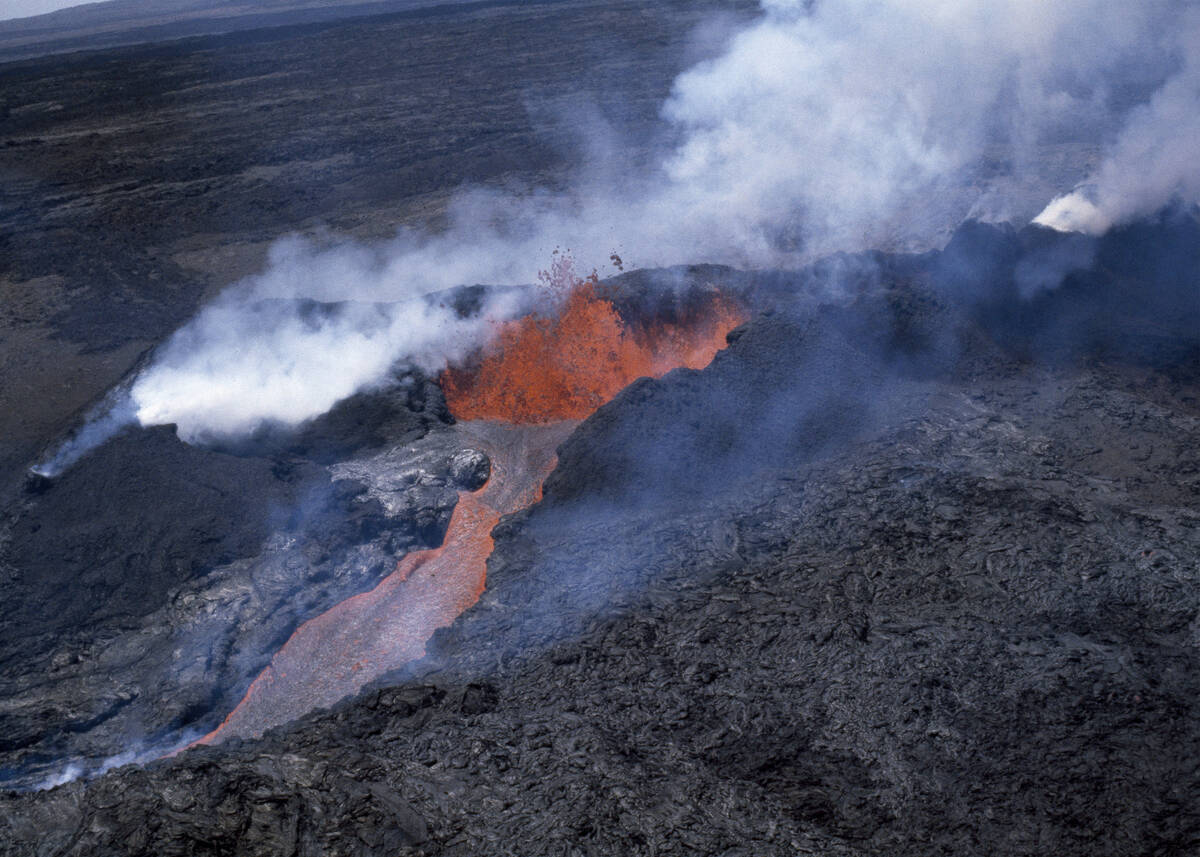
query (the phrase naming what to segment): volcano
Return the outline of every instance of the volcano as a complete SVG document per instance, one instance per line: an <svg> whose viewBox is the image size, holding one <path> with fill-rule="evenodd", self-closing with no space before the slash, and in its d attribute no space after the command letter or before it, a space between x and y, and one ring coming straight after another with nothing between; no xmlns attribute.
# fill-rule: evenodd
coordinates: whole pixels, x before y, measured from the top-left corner
<svg viewBox="0 0 1200 857"><path fill-rule="evenodd" d="M129 1L87 12L103 33L24 23L0 31L0 294L0 855L520 855L842 855L846 857L1126 857L1200 852L1200 181L1196 181L1200 19L1182 5L841 2L282 2L261 14L187 0L193 21L138 17L183 6Z"/></svg>
<svg viewBox="0 0 1200 857"><path fill-rule="evenodd" d="M147 843L207 842L252 853L317 853L354 836L353 853L478 851L498 835L523 853L551 853L565 840L609 852L627 849L924 854L933 839L960 853L1008 853L1121 854L1182 847L1198 820L1181 800L1196 787L1186 751L1200 736L1186 560L1196 552L1190 460L1200 422L1195 374L1197 294L1190 283L1136 261L1195 251L1200 228L1190 215L1172 215L1098 240L1097 261L1015 318L1002 298L1058 237L969 224L938 255L876 257L851 307L795 301L797 278L824 278L823 264L797 275L708 269L638 272L582 288L557 316L525 317L442 383L453 408L495 397L455 398L514 361L512 345L573 329L573 305L596 317L637 319L612 330L631 337L667 284L697 278L668 316L710 343L736 305L747 319L708 364L633 381L583 421L528 410L541 396L510 390L527 423L466 419L443 430L475 452L440 547L411 553L379 584L299 626L208 746L56 789L3 798L9 842L41 841L43 818L64 819L80 854L144 836ZM361 476L404 451L394 446L332 466ZM549 839L530 835L543 819L554 819ZM1012 843L1013 830L1038 830L1039 839ZM1097 845L1100 817L1114 833ZM619 365L621 347L601 351Z"/></svg>

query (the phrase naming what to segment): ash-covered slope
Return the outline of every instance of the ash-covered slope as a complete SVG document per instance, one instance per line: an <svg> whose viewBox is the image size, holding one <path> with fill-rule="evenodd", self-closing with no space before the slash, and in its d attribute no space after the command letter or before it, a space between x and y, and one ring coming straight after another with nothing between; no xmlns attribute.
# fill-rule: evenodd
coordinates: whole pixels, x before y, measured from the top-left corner
<svg viewBox="0 0 1200 857"><path fill-rule="evenodd" d="M746 324L709 369L633 385L569 438L540 505L499 525L484 598L434 641L432 655L373 691L253 742L235 742L43 793L0 798L0 854L589 854L1100 855L1192 853L1200 842L1197 588L1200 411L1195 373L1195 273L1144 264L1132 250L1159 242L1149 261L1192 240L1196 223L1185 217L1100 241L1094 259L1060 286L1003 309L1048 235L972 226L943 254L871 265L878 282L847 309L777 312ZM980 263L967 267L957 252L970 245Z"/></svg>

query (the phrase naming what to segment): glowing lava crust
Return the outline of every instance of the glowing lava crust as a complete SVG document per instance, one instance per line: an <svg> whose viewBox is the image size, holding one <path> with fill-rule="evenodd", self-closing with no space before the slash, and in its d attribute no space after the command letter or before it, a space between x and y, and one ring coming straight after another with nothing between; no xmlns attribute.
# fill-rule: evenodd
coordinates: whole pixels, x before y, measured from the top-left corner
<svg viewBox="0 0 1200 857"><path fill-rule="evenodd" d="M677 367L703 368L724 345L726 333L743 320L741 309L715 292L698 309L672 323L653 323L634 329L621 318L611 302L600 296L595 279L578 280L568 266L556 270L552 285L562 297L557 312L548 316L533 315L502 325L490 347L473 366L445 371L441 380L449 407L468 443L485 451L492 459L491 477L481 492L461 493L441 548L408 554L374 590L350 598L300 626L250 687L242 701L219 728L201 740L207 743L232 735L252 736L354 693L375 678L423 655L428 638L477 601L484 588L487 561L493 546L491 531L500 519L540 500L542 482L556 464L555 450L580 421L638 377L658 377Z"/></svg>

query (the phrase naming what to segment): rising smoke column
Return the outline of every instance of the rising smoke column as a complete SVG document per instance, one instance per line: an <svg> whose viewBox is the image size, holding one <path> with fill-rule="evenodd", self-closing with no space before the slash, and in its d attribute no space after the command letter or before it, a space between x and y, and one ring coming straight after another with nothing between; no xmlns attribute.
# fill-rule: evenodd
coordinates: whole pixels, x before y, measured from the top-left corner
<svg viewBox="0 0 1200 857"><path fill-rule="evenodd" d="M736 36L722 56L682 74L664 111L667 118L686 132L682 143L664 162L670 197L692 200L712 217L711 231L739 234L743 244L769 256L774 230L792 229L812 251L858 250L901 239L902 245L927 246L968 213L1020 217L1026 196L1039 186L1046 146L1066 140L1095 146L1143 112L1176 113L1188 102L1194 110L1189 121L1176 126L1156 121L1157 133L1179 154L1195 145L1196 95L1168 92L1182 56L1194 54L1195 40L1178 33L1186 4L1159 0L1120 5L1097 0L889 0L764 0L764 18ZM1160 86L1159 106L1139 108L1140 99Z"/></svg>
<svg viewBox="0 0 1200 857"><path fill-rule="evenodd" d="M1148 102L1132 111L1102 163L1083 186L1052 201L1034 222L1060 230L1099 234L1118 224L1149 215L1176 200L1192 205L1200 203L1200 9L1192 8L1181 14L1173 43L1165 48L1180 66Z"/></svg>
<svg viewBox="0 0 1200 857"><path fill-rule="evenodd" d="M719 54L680 75L662 111L664 137L674 141L641 174L619 169L597 153L565 192L464 190L453 202L444 232L405 231L388 245L319 250L292 238L275 247L264 273L238 285L176 334L132 385L130 418L144 425L175 422L185 440L243 434L264 423L297 424L358 390L382 383L395 360L408 358L435 370L479 346L490 328L414 302L422 294L464 283L531 283L555 246L569 247L586 271L615 250L638 267L713 261L745 266L795 266L826 252L883 246L933 248L967 214L1021 218L1031 188L1038 187L1043 148L1063 139L1094 148L1112 141L1088 191L1056 201L1038 220L1060 228L1097 229L1158 207L1173 195L1200 197L1193 148L1198 144L1196 8L1183 0L1143 0L1134 4L1087 0L763 0L761 17L731 37ZM106 415L104 423L86 428L65 458L79 455L122 423ZM328 312L316 311L305 301L357 302ZM1052 193L1047 191L1024 216L1032 216ZM513 311L493 306L493 317Z"/></svg>

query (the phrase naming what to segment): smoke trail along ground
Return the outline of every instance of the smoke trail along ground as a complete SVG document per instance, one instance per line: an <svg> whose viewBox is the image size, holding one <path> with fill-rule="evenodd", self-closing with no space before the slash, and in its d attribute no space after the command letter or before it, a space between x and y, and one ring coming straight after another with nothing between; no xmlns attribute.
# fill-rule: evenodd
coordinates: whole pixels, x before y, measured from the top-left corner
<svg viewBox="0 0 1200 857"><path fill-rule="evenodd" d="M1045 195L1030 209L1028 195L1045 185L1040 159L1046 142L1068 140L1089 150L1114 140L1088 191L1055 201L1038 219L1057 228L1097 230L1180 197L1189 202L1200 198L1196 9L1180 0L1153 0L1125 7L1102 0L1065 0L1061 3L927 0L764 1L762 17L733 36L722 54L681 74L662 110L665 137L675 139L643 174L616 173L600 156L583 165L567 192L508 193L466 189L455 198L444 233L403 232L385 246L319 249L293 238L274 247L265 273L239 284L173 336L131 390L139 424L175 423L186 441L242 435L268 422L295 426L355 392L384 382L396 359L410 359L434 371L457 361L487 338L489 325L420 306L415 296L465 283L529 283L554 246L569 246L587 269L615 249L638 266L706 262L785 267L828 251L880 246L933 247L965 214L1026 218L1045 206ZM66 458L76 456L119 426L105 421L83 433ZM305 301L354 301L324 315L297 303Z"/></svg>
<svg viewBox="0 0 1200 857"><path fill-rule="evenodd" d="M53 479L84 455L135 422L134 408L126 390L117 388L89 413L83 426L56 449L50 457L31 468L32 474Z"/></svg>
<svg viewBox="0 0 1200 857"><path fill-rule="evenodd" d="M399 276L379 253L348 246L321 251L301 239L290 239L273 247L267 271L233 286L168 339L128 388L115 391L79 430L33 471L52 477L128 425L176 425L179 438L192 443L243 437L266 425L294 426L328 411L337 402L357 392L390 383L397 363L404 362L434 373L488 341L497 321L513 316L520 307L510 293L491 293L480 310L468 318L427 292L428 282Z"/></svg>

